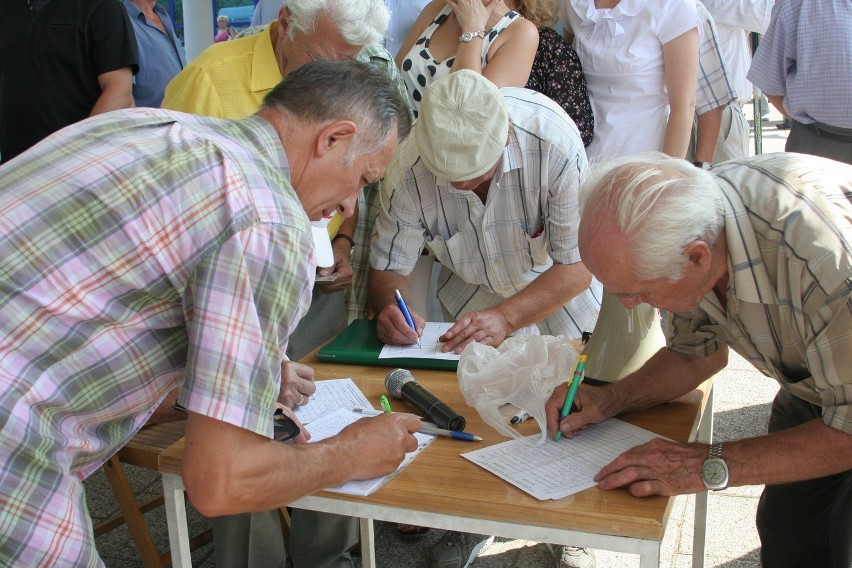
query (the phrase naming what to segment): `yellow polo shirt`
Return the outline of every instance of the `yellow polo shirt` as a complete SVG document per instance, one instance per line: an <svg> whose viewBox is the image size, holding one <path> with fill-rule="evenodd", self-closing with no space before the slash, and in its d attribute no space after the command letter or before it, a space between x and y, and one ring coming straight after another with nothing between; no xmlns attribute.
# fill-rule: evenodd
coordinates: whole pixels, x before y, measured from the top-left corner
<svg viewBox="0 0 852 568"><path fill-rule="evenodd" d="M184 68L167 86L162 104L163 108L212 117L235 119L245 117L254 113L259 109L265 95L283 79L271 43L271 23L259 34L238 39L214 44L206 49Z"/></svg>

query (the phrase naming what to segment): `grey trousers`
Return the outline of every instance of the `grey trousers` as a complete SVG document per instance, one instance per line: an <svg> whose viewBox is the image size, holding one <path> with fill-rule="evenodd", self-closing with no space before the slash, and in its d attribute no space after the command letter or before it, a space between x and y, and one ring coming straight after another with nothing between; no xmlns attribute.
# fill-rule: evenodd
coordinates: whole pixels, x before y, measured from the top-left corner
<svg viewBox="0 0 852 568"><path fill-rule="evenodd" d="M766 485L757 509L757 526L761 542L761 564L768 568L799 568L803 567L848 568L852 565L852 469L842 473L816 479L782 485ZM821 408L799 399L782 388L773 402L770 416L769 433L784 430L821 417Z"/></svg>
<svg viewBox="0 0 852 568"><path fill-rule="evenodd" d="M214 541L214 552L217 568L285 568L286 554L278 512L274 511L227 516L211 519ZM353 564L349 551L359 541L359 524L357 518L327 513L320 513L292 508L289 553L294 568L352 568Z"/></svg>
<svg viewBox="0 0 852 568"><path fill-rule="evenodd" d="M819 156L850 164L852 164L852 130L836 128L825 125L805 125L794 120L785 148L786 152L794 152Z"/></svg>

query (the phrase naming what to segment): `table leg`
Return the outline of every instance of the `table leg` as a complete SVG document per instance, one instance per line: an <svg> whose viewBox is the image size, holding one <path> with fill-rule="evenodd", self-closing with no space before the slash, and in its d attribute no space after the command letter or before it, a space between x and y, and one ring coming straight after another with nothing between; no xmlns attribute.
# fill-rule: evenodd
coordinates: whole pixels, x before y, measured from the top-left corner
<svg viewBox="0 0 852 568"><path fill-rule="evenodd" d="M162 481L170 548L173 568L188 568L192 567L185 501L184 488L180 475L167 473L162 473Z"/></svg>
<svg viewBox="0 0 852 568"><path fill-rule="evenodd" d="M375 568L376 564L375 549L375 538L373 520L369 518L360 518L361 552L362 568Z"/></svg>
<svg viewBox="0 0 852 568"><path fill-rule="evenodd" d="M709 495L706 490L695 495L695 513L693 543L693 555L692 564L693 568L704 568L705 562L706 532L707 525L708 499ZM697 442L708 443L712 442L713 424L713 403L714 391L712 385L707 398L705 409L700 422L697 437Z"/></svg>
<svg viewBox="0 0 852 568"><path fill-rule="evenodd" d="M661 541L652 541L642 541L640 545L640 568L660 568L660 553Z"/></svg>

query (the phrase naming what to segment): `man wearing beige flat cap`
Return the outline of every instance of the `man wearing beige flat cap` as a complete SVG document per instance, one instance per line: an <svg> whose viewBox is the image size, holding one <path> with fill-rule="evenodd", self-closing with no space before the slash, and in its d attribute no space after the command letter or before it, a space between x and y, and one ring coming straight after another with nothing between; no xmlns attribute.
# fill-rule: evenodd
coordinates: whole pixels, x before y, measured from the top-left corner
<svg viewBox="0 0 852 568"><path fill-rule="evenodd" d="M396 289L408 298L410 274L425 244L441 264L437 295L446 321L456 322L442 338L444 351L461 351L471 340L496 347L510 334L532 325L542 333L577 338L594 327L600 306L601 288L580 261L577 248L578 188L589 164L576 125L558 105L542 94L519 88L498 88L479 74L464 69L433 83L424 94L419 119L412 133L399 145L383 181L382 201L371 244L369 298L377 319L377 334L387 344L414 344L425 323L421 315L411 311L418 332L409 327L393 296Z"/></svg>

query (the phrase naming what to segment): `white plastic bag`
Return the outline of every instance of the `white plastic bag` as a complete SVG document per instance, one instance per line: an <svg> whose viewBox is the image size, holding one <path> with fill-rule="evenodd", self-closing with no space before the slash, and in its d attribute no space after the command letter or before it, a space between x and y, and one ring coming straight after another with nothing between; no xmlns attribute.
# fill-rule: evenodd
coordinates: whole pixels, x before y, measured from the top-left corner
<svg viewBox="0 0 852 568"><path fill-rule="evenodd" d="M537 422L543 434L535 443L542 444L546 438L546 418L544 405L557 385L568 380L579 355L567 338L551 336L518 336L508 338L497 348L473 342L466 347L461 354L458 369L459 385L467 404L475 408L484 421L504 435L516 438L523 437L509 425L499 411L500 406L509 403L527 411Z"/></svg>

